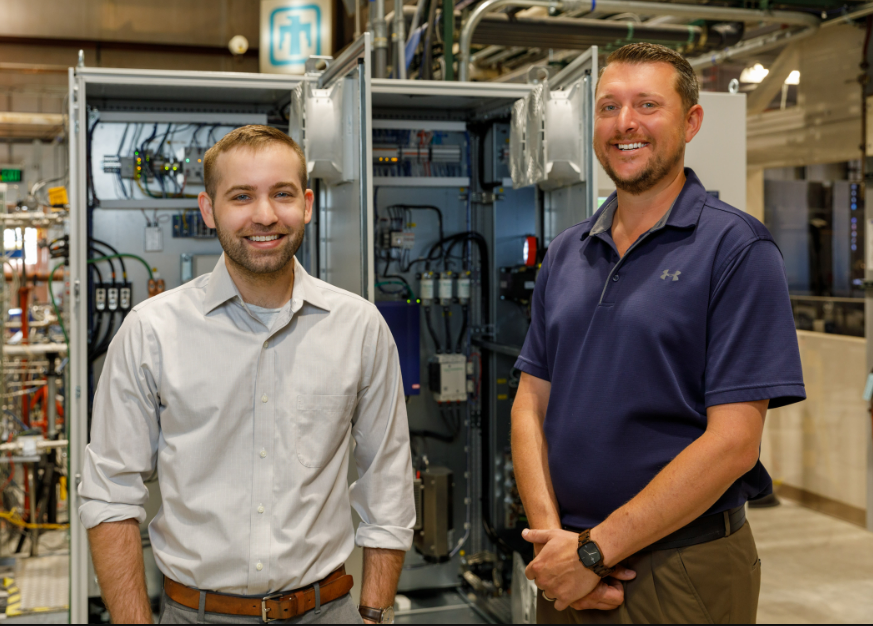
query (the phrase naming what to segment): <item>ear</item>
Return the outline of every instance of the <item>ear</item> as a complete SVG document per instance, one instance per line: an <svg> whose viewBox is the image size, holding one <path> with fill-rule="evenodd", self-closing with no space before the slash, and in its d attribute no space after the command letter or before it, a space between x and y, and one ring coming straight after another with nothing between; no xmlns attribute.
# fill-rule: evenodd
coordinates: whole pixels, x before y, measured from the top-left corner
<svg viewBox="0 0 873 626"><path fill-rule="evenodd" d="M214 209L212 200L205 191L198 194L198 204L204 223L211 229L215 229Z"/></svg>
<svg viewBox="0 0 873 626"><path fill-rule="evenodd" d="M692 106L686 114L685 127L685 140L687 144L694 138L699 131L702 125L704 113L702 106L698 104L693 106Z"/></svg>
<svg viewBox="0 0 873 626"><path fill-rule="evenodd" d="M305 204L304 224L310 224L312 217L312 212L314 200L314 192L310 189L306 189L304 194Z"/></svg>

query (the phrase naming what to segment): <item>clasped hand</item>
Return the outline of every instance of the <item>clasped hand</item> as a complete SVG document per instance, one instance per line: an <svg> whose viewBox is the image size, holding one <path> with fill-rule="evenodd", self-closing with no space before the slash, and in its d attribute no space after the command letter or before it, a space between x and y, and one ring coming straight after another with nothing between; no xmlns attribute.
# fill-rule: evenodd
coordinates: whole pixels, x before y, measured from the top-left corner
<svg viewBox="0 0 873 626"><path fill-rule="evenodd" d="M578 534L561 530L524 530L522 535L525 540L535 545L538 550L537 556L527 567L525 573L528 580L534 580L538 588L551 599L555 599L555 608L561 612L569 606L578 610L596 609L601 610L612 610L621 605L624 600L624 589L620 581L632 580L636 575L633 571L620 566L608 577L603 579L583 566L578 557Z"/></svg>

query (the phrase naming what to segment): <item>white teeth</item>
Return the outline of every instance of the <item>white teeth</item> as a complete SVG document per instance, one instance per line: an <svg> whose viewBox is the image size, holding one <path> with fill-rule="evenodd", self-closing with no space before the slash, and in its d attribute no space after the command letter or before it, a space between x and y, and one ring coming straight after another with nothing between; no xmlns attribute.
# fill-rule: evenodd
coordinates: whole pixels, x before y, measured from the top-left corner
<svg viewBox="0 0 873 626"><path fill-rule="evenodd" d="M277 235L273 235L269 236L252 236L248 238L251 240L257 242L263 242L272 241L277 239L280 237Z"/></svg>
<svg viewBox="0 0 873 626"><path fill-rule="evenodd" d="M622 150L628 150L637 149L643 147L644 143L640 142L639 143L627 144L620 144L619 143L618 148Z"/></svg>

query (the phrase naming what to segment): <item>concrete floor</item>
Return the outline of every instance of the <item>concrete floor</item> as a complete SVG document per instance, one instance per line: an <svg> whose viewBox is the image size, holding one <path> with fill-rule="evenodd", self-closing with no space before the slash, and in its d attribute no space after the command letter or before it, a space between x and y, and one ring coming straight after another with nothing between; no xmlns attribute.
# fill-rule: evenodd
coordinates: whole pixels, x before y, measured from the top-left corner
<svg viewBox="0 0 873 626"><path fill-rule="evenodd" d="M758 623L873 623L873 534L853 525L813 511L783 499L781 506L770 509L749 510L748 515L757 543L762 565L762 585L758 616ZM398 614L398 623L486 623L488 619L469 605L456 591L445 591L414 598L412 610ZM67 613L48 613L5 619L5 623L66 623Z"/></svg>
<svg viewBox="0 0 873 626"><path fill-rule="evenodd" d="M859 527L810 510L783 499L782 506L769 509L751 509L748 514L762 563L762 585L758 615L758 623L873 623L873 534Z"/></svg>

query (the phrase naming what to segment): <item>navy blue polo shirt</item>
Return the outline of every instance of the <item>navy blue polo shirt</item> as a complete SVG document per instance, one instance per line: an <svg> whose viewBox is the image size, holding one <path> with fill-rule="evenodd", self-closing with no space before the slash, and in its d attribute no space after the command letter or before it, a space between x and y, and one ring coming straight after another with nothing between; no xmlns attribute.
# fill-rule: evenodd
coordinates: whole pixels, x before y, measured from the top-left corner
<svg viewBox="0 0 873 626"><path fill-rule="evenodd" d="M564 526L592 528L640 492L670 461L705 432L709 406L769 399L771 409L806 399L799 352L782 256L767 229L757 220L709 195L693 171L686 168L686 184L667 215L620 258L610 233L617 202L614 193L593 217L563 232L551 244L536 282L532 306L532 323L515 368L551 383L551 395L544 424L550 471ZM720 513L773 491L770 477L760 462L729 489L706 514Z"/></svg>

